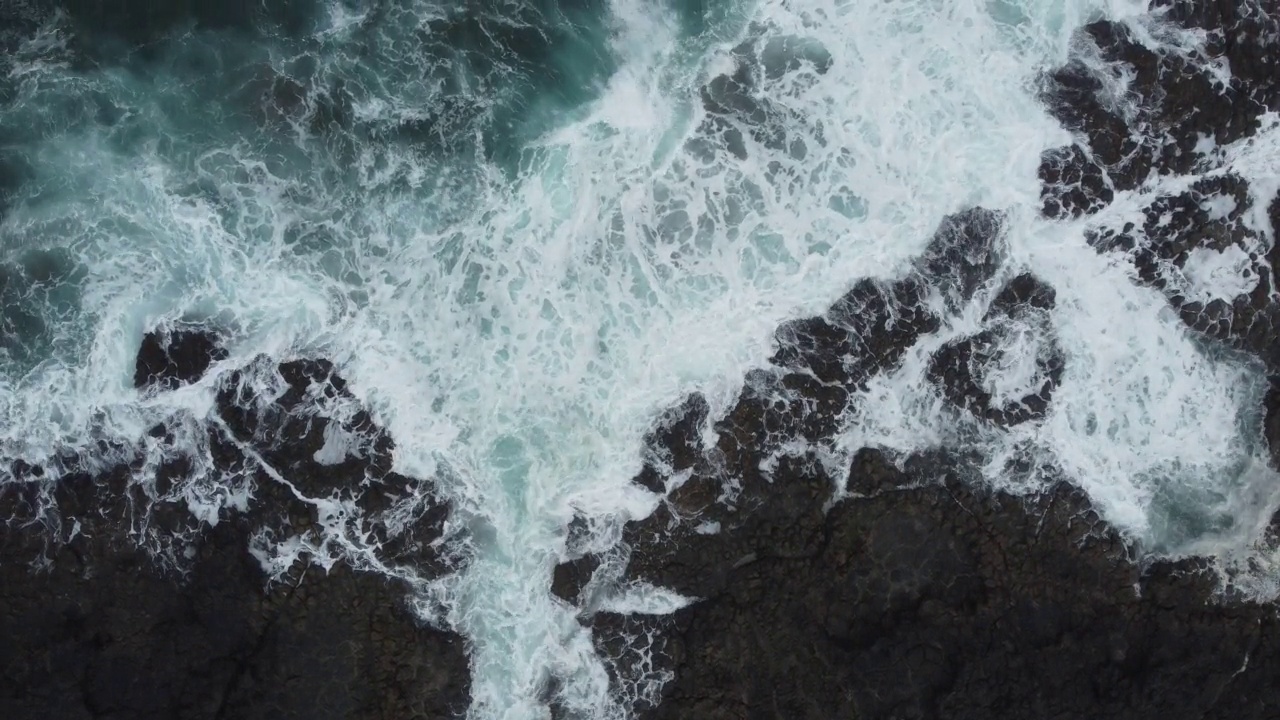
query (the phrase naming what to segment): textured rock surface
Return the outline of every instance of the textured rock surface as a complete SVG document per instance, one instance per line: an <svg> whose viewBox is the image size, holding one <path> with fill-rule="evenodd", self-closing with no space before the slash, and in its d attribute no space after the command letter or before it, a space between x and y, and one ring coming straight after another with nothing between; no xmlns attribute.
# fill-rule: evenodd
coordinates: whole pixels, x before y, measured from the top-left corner
<svg viewBox="0 0 1280 720"><path fill-rule="evenodd" d="M685 424L664 419L655 431L640 484L664 496L655 513L623 529L629 557L621 581L647 581L699 599L671 616L604 613L581 588L617 582L606 558L576 557L557 570L557 595L578 606L620 689L631 694L641 717L652 718L1075 718L1080 717L1267 718L1280 716L1280 624L1274 607L1219 593L1216 577L1197 561L1142 561L1090 510L1086 497L1062 481L1028 500L981 489L970 480L981 458L948 451L896 458L870 448L859 451L849 468L832 468L823 453L853 391L873 375L893 369L918 337L936 330L949 308L932 296L968 296L992 275L998 247L971 240L988 234L979 211L941 231L915 272L893 283L861 282L827 314L782 327L772 365L751 376L737 404L716 426L718 446L700 447L702 414ZM1126 25L1099 21L1084 28L1072 62L1046 76L1042 97L1079 143L1047 152L1040 170L1044 216L1057 219L1093 213L1154 175L1192 175L1185 191L1151 199L1141 224L1099 229L1090 237L1099 252L1120 253L1134 264L1138 280L1162 291L1185 322L1209 341L1251 354L1275 373L1280 353L1273 293L1277 285L1274 239L1253 221L1262 202L1274 228L1280 228L1280 198L1258 200L1244 179L1223 170L1219 147L1257 132L1264 112L1280 109L1280 54L1273 2L1155 2L1148 30L1205 32L1205 52L1151 51ZM1050 318L1055 292L1031 274L1022 274L996 291L978 332L941 346L925 373L945 401L999 427L1034 422L1048 409L1065 365ZM1233 298L1208 299L1188 280L1193 252L1245 256L1251 289ZM988 375L1004 344L1021 332L1038 354L1029 392L1002 402L993 396ZM1264 424L1273 452L1280 448L1280 382L1273 375ZM1229 84L1214 83L1210 65L1226 61L1232 70ZM1120 76L1129 78L1125 96L1112 93Z"/></svg>
<svg viewBox="0 0 1280 720"><path fill-rule="evenodd" d="M932 358L928 375L948 401L982 419L1005 427L1043 418L1064 370L1064 357L1048 315L1055 303L1055 291L1028 272L1016 277L1000 290L987 312L982 331L945 344ZM1006 352L1032 354L1035 370L1029 386L1015 389L1014 397L996 398L989 387ZM1027 336L1027 342L1017 342L1018 336Z"/></svg>
<svg viewBox="0 0 1280 720"><path fill-rule="evenodd" d="M0 715L17 720L44 718L321 718L452 717L468 703L468 667L460 638L419 625L404 607L405 588L340 566L327 576L314 569L295 584L264 590L264 576L246 550L246 532L241 523L229 521L201 537L189 572L183 577L163 576L143 553L114 545L109 528L96 538L69 543L54 555L52 567L36 572L12 561L0 567L0 636ZM5 531L1 547L7 558L20 557L13 532Z"/></svg>
<svg viewBox="0 0 1280 720"><path fill-rule="evenodd" d="M862 451L850 469L851 491L862 494L821 513L832 480L810 458L787 461L775 475L770 511L741 518L737 529L672 548L638 542L633 573L705 599L669 617L596 615L596 637L622 676L674 671L657 708L641 703L642 716L657 718L887 718L1270 717L1280 709L1272 684L1280 668L1280 629L1273 608L1242 603L1210 604L1212 582L1191 564L1141 568L1126 560L1124 545L1098 521L1081 495L1064 484L1032 502L978 492L960 478L963 463L943 456L910 458L901 470L877 451ZM642 666L629 638L654 638L658 667ZM792 539L790 546L759 541L770 535Z"/></svg>
<svg viewBox="0 0 1280 720"><path fill-rule="evenodd" d="M194 328L150 332L145 335L135 363L134 386L139 388L146 387L158 387L162 389L172 389L195 381L202 377L212 363L226 358L227 354L214 333Z"/></svg>
<svg viewBox="0 0 1280 720"><path fill-rule="evenodd" d="M1186 325L1210 338L1256 356L1273 371L1280 368L1280 310L1273 301L1280 264L1280 249L1245 222L1245 215L1253 210L1255 202L1245 179L1227 174L1202 178L1181 194L1157 197L1144 210L1143 224L1128 223L1120 229L1102 228L1090 238L1099 251L1124 255L1133 265L1141 282L1161 290ZM1234 252L1246 262L1240 274L1252 284L1249 291L1213 297L1193 294L1198 290L1187 279L1192 253L1218 254ZM1279 196L1269 204L1274 209L1280 200Z"/></svg>
<svg viewBox="0 0 1280 720"><path fill-rule="evenodd" d="M1156 0L1148 23L1153 34L1167 38L1178 32L1199 32L1207 37L1203 50L1151 50L1126 24L1100 20L1084 27L1072 62L1047 74L1041 92L1050 111L1080 139L1075 146L1047 151L1040 170L1045 215L1052 217L1075 216L1098 210L1112 199L1114 192L1139 188L1151 174L1185 174L1204 169L1215 160L1216 148L1256 133L1264 113L1280 110L1280 14L1270 0L1217 1L1203 0ZM1230 82L1218 82L1218 69L1224 64L1230 68ZM1125 77L1124 93L1117 91Z"/></svg>
<svg viewBox="0 0 1280 720"><path fill-rule="evenodd" d="M295 537L319 545L319 507L301 500L275 474L309 497L351 501L360 511L385 563L405 563L430 574L442 561L427 543L438 536L448 508L430 501L430 485L390 472L391 441L363 410L348 411L354 400L326 361L298 360L276 365L264 358L225 380L217 397L218 421L209 424L202 439L222 488L245 487L252 498L246 509L220 511L214 528L202 523L188 510L186 498L203 488L170 429L158 425L148 439L174 450L149 484L136 482L134 466L95 469L85 458L67 457L49 504L44 469L27 466L9 468L19 481L1 486L0 557L0 718L448 718L464 711L469 699L469 670L461 638L420 624L406 608L407 586L338 562L330 573L297 562L273 585L250 550L261 537ZM198 380L213 358L226 357L212 335L191 329L183 334L148 335L137 360L142 383L164 388ZM382 512L411 493L425 496L407 528L391 527ZM265 398L249 394L248 376L274 381L276 393ZM345 439L342 453L324 450L335 434ZM329 400L334 417L314 410L317 397Z"/></svg>

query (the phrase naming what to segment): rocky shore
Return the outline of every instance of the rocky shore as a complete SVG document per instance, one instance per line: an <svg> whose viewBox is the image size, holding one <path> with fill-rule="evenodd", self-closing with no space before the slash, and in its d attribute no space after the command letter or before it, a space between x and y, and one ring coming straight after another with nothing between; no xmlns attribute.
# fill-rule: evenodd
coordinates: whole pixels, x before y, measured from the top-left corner
<svg viewBox="0 0 1280 720"><path fill-rule="evenodd" d="M1055 290L1029 270L1004 279L1004 217L996 210L975 207L944 219L922 257L896 280L860 280L821 316L792 321L777 330L777 354L746 378L742 394L722 419L696 394L659 418L643 450L646 465L634 482L662 499L653 515L625 524L619 548L593 554L575 526L550 590L574 610L604 659L612 681L640 718L828 720L838 718L1280 718L1280 620L1274 607L1225 591L1205 561L1150 561L1098 517L1083 494L1064 479L1025 499L988 490L974 480L981 458L960 447L904 456L864 447L847 467L831 468L827 453L856 395L962 307L991 291L979 330L938 347L925 374L949 409L998 430L1039 422L1052 405L1067 362L1052 322ZM45 468L15 463L0 498L0 718L453 718L464 713L470 699L468 658L462 637L419 622L405 606L409 581L363 570L373 560L429 579L457 568L438 546L450 508L436 498L430 478L409 478L392 471L393 443L324 358L263 358L230 371L216 383L216 411L196 428L158 425L139 443L163 450L152 482L138 483L140 465L157 453L106 447L121 463L68 454L56 485ZM1249 218L1264 216L1280 229L1280 193L1267 201L1226 163L1221 147L1254 136L1280 107L1280 13L1271 2L1155 1L1152 16L1209 39L1204 51L1153 53L1124 25L1099 20L1080 30L1077 58L1041 79L1043 102L1078 141L1046 152L1040 167L1042 214L1050 220L1085 219L1156 176L1189 176L1185 191L1151 199L1140 222L1091 230L1093 247L1123 260L1212 348L1250 356L1270 373L1263 431L1280 468L1280 249ZM139 347L134 383L140 393L177 392L229 358L217 334L199 325L155 328ZM1257 285L1232 300L1203 301L1188 290L1184 271L1194 251L1232 249L1247 257ZM729 119L762 116L746 65L710 83L701 99L729 151L746 158L744 135ZM1016 332L1029 332L1036 353L1033 385L1013 400L994 398L980 372ZM641 582L670 589L697 600L670 615L620 614L600 604L612 590ZM369 555L336 546L351 521L334 515L343 505L356 508ZM191 511L201 492L232 488L244 496L203 519ZM138 43L174 21L169 10L146 12ZM97 4L70 3L77 22L95 22ZM271 553L288 539L303 549L296 563ZM327 573L304 562L319 552L337 559ZM548 692L553 717L577 720L558 700ZM199 23L244 22L230 10ZM193 446L205 453L198 463L178 449ZM1121 75L1128 83L1123 98L1112 92ZM823 73L830 58L809 58Z"/></svg>
<svg viewBox="0 0 1280 720"><path fill-rule="evenodd" d="M1205 561L1149 561L1098 518L1081 492L1062 480L1037 497L1021 498L983 489L973 479L980 458L945 450L904 457L867 447L835 472L820 457L851 397L871 376L892 369L917 338L938 329L940 316L990 280L1000 260L998 214L977 209L946 219L917 267L896 282L862 281L822 316L781 327L771 365L750 377L734 409L714 424L718 445L703 448L707 404L696 395L668 414L649 439L648 463L636 482L664 497L655 514L625 526L623 559L574 551L556 571L553 592L576 606L610 667L615 684L642 718L1266 718L1280 716L1280 627L1275 608L1225 591ZM1141 281L1161 290L1187 326L1224 351L1246 353L1273 373L1264 429L1274 457L1280 457L1280 320L1273 292L1280 286L1275 245L1244 218L1258 203L1280 229L1280 195L1260 203L1243 178L1225 168L1222 146L1251 137L1280 106L1280 12L1264 3L1156 2L1151 12L1164 32L1206 33L1205 53L1151 52L1122 24L1099 20L1078 32L1077 59L1044 77L1042 99L1078 142L1045 153L1041 167L1043 214L1049 219L1086 217L1159 175L1190 176L1186 192L1153 199L1142 223L1092 231L1096 250L1131 261ZM980 332L941 346L927 372L945 400L983 422L1006 427L1042 418L1061 376L1064 362L1046 312L1056 302L1052 288L1025 272L995 292ZM1013 403L996 403L974 372L998 347L1011 317L1038 333L1035 391ZM1234 248L1247 257L1257 285L1232 300L1201 301L1187 293L1183 270L1195 249L1223 252ZM667 587L697 601L671 615L616 614L600 607L599 598L637 581ZM1212 74L1224 61L1232 70L1226 85ZM1115 79L1128 81L1124 97L1114 96Z"/></svg>
<svg viewBox="0 0 1280 720"><path fill-rule="evenodd" d="M134 482L136 466L76 469L86 458L65 457L66 474L51 488L43 487L41 467L10 468L21 481L0 487L0 556L0 716L8 718L450 718L464 711L469 701L469 669L461 637L423 625L406 606L408 586L355 568L356 562L338 562L328 572L308 565L306 554L273 579L254 550L263 538L294 538L322 549L325 507L301 498L348 498L359 508L385 562L407 564L425 574L442 568L432 544L448 509L427 499L406 528L394 523L385 511L411 496L430 495L430 485L390 472L391 441L364 412L340 419L292 412L305 396L351 397L326 361L303 359L276 364L264 359L231 375L218 392L217 422L207 424L204 442L220 487L244 487L248 506L214 514L211 525L190 512L190 500L201 489L190 459L176 453L155 474L154 485ZM166 392L199 379L212 363L226 358L215 334L193 327L147 334L138 356L135 383L143 392ZM245 374L271 374L279 382L279 396L245 401ZM318 455L337 426L357 441L341 460ZM157 425L148 440L162 444L175 442L171 429ZM41 495L50 491L56 510Z"/></svg>

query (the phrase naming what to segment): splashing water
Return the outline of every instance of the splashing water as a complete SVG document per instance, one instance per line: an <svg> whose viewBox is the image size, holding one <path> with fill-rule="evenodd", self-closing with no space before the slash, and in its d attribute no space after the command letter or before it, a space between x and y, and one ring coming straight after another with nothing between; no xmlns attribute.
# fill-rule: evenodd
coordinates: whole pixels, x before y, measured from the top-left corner
<svg viewBox="0 0 1280 720"><path fill-rule="evenodd" d="M123 55L119 27L87 35L75 13L38 17L2 67L0 121L9 138L0 149L0 455L54 467L60 452L130 446L156 423L188 428L211 414L217 382L262 353L279 358L308 354L329 357L396 442L396 470L435 480L455 507L452 536L469 560L457 573L416 583L419 610L471 639L474 718L545 718L542 691L551 675L564 679L563 701L596 717L621 716L587 634L547 589L571 516L631 518L649 512L654 498L632 486L642 437L658 412L698 389L723 413L750 368L764 364L781 321L822 310L857 278L901 273L945 214L976 205L1006 210L1007 275L1031 268L1058 291L1052 320L1065 354L1065 372L1046 419L1005 431L977 428L944 407L924 375L932 350L980 325L978 300L859 397L840 445L848 453L870 443L908 450L978 438L991 481L1024 493L1039 489L1043 474L1008 470L1016 457L1059 470L1086 489L1107 519L1147 546L1170 554L1245 544L1274 509L1256 407L1265 380L1257 366L1208 348L1182 325L1159 292L1136 285L1131 269L1086 243L1087 225L1123 223L1161 188L1126 194L1090 221L1049 222L1038 216L1040 151L1070 140L1035 98L1036 74L1065 60L1074 28L1097 17L1130 18L1145 10L1143 2L849 0L498 2L316 0L255 24L218 16L174 21ZM144 396L129 383L140 338L151 326L180 320L205 322L225 333L229 354L196 386ZM1227 154L1264 206L1276 188L1275 164L1251 160L1280 148L1276 129ZM1234 294L1248 283L1225 256L1201 258L1192 274L1197 292ZM994 391L1032 382L1013 357L991 377ZM247 499L228 491L191 506L206 518ZM298 552L287 540L261 554L279 572ZM332 554L373 552L335 544Z"/></svg>

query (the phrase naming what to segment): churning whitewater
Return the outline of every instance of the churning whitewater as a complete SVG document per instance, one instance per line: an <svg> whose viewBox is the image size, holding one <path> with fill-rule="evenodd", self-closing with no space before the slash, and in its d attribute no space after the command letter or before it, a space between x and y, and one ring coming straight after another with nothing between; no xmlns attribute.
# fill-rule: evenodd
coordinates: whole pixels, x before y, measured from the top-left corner
<svg viewBox="0 0 1280 720"><path fill-rule="evenodd" d="M1278 505L1261 426L1266 374L1255 360L1208 346L1129 263L1095 249L1097 235L1139 222L1152 199L1191 187L1195 177L1154 178L1088 218L1050 220L1041 215L1040 154L1072 140L1038 97L1043 74L1073 58L1096 63L1074 33L1097 18L1126 21L1144 44L1190 55L1204 38L1163 28L1141 0L769 0L506 2L314 0L241 23L231 11L141 28L136 20L30 9L0 63L0 483L23 486L55 543L78 531L59 519L58 478L128 464L137 498L130 537L179 571L198 532L260 501L259 481L221 469L209 425L261 467L263 476L315 510L315 527L256 534L249 549L273 581L340 563L402 579L420 617L468 639L474 720L547 718L549 687L562 707L596 718L626 717L630 695L656 693L657 686L613 687L589 632L548 588L574 517L587 520L597 551L617 543L622 522L651 513L660 499L632 484L653 420L696 390L715 419L729 411L750 371L767 363L779 324L823 311L857 280L907 274L944 217L980 205L1002 215L998 276L851 400L822 462L841 468L864 446L910 451L942 446L981 452L987 482L1018 494L1041 491L1058 471L1085 490L1102 515L1146 551L1172 556L1194 552L1242 563ZM393 470L413 482L373 519L344 494L319 493L243 441L222 411L228 397L249 414L290 392L273 363L326 357L346 390L294 398L293 414L334 418L314 459L326 468L375 451L347 426L372 418L394 442ZM1257 286L1256 260L1276 238L1265 209L1280 187L1280 122L1271 115L1253 138L1220 148L1209 137L1196 152L1246 181L1250 210L1239 217L1258 246L1196 249L1171 282L1183 298L1228 300ZM1057 294L1046 313L1002 319L976 376L986 395L1010 407L1052 381L1053 399L1033 421L998 428L957 412L927 375L939 349L984 329L986 303L1005 282L1030 269ZM135 361L146 333L210 329L225 349L197 382L136 388ZM451 506L431 569L392 559L382 546L438 500ZM600 601L614 610L664 613L694 599L636 583ZM146 518L161 502L185 507L196 530L169 532ZM1272 596L1268 556L1254 554L1248 587ZM1206 211L1226 218L1238 201L1219 195ZM179 459L185 471L159 483L156 470ZM1126 77L1115 77L1114 101L1123 115Z"/></svg>

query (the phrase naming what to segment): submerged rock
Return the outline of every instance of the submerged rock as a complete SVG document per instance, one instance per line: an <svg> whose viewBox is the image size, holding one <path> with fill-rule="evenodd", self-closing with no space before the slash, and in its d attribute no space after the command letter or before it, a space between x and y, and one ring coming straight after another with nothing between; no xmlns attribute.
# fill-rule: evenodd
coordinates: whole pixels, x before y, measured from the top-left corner
<svg viewBox="0 0 1280 720"><path fill-rule="evenodd" d="M745 160L760 148L800 160L807 156L809 148L805 141L822 143L821 129L789 109L770 102L765 93L766 84L775 83L790 75L793 82L798 78L809 78L804 83L827 73L832 63L830 52L816 39L790 35L769 35L761 25L752 25L747 38L730 50L733 71L712 77L700 90L700 99L706 115L689 147L699 156L710 158L720 148L739 160ZM796 134L795 128L807 128L803 135Z"/></svg>

